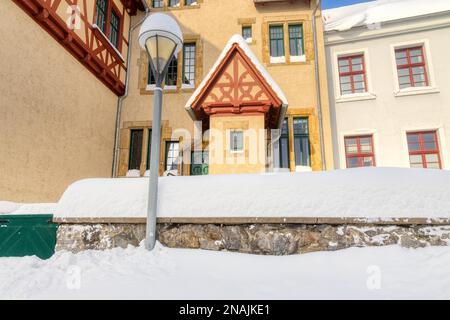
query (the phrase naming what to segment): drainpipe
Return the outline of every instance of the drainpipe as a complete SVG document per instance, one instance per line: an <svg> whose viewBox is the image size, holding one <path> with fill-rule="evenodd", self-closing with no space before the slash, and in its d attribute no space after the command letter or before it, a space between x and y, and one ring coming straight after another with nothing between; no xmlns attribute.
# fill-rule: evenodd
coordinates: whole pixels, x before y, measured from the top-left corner
<svg viewBox="0 0 450 320"><path fill-rule="evenodd" d="M321 7L321 0L317 0L315 8L313 12L312 23L313 33L313 37L315 61L316 86L317 104L318 115L319 127L319 131L321 150L322 166L322 170L326 170L325 152L324 143L322 112L321 92L320 83L319 66L318 47L316 19L316 14L317 10Z"/></svg>
<svg viewBox="0 0 450 320"><path fill-rule="evenodd" d="M128 37L129 41L128 45L127 64L127 69L125 83L125 92L123 96L119 97L117 105L116 121L115 128L115 135L113 155L112 173L112 177L117 178L118 164L119 149L120 129L121 115L124 101L128 96L130 76L130 70L132 47L133 40L132 35L133 31L142 24L149 14L150 13L150 9L146 1L147 0L141 0L142 3L145 9L145 17L133 26L131 26L131 20L130 23L130 27Z"/></svg>

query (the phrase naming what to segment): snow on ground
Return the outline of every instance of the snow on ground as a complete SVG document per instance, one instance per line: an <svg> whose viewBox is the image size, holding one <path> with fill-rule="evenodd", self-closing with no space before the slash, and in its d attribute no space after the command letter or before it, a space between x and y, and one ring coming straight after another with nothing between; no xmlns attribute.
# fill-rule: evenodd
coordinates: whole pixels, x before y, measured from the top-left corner
<svg viewBox="0 0 450 320"><path fill-rule="evenodd" d="M411 17L430 14L438 12L442 12L450 10L450 0L434 0L430 1L416 0L378 0L365 3L358 4L330 9L323 11L323 18L325 22L325 31L333 31L331 30L341 31L348 30L354 27L366 25L370 26L374 24L401 19Z"/></svg>
<svg viewBox="0 0 450 320"><path fill-rule="evenodd" d="M6 201L0 201L0 215L5 214L3 215L12 214L17 215L40 214L51 214L55 211L56 205L55 203L31 203L33 204L18 203Z"/></svg>
<svg viewBox="0 0 450 320"><path fill-rule="evenodd" d="M225 252L182 249L169 249L157 244L156 250L149 252L142 247L102 251L87 251L77 254L58 252L50 260L40 260L36 257L14 258L0 258L0 299L95 299L246 299L390 299L394 298L409 299L450 299L450 247L430 247L419 249L406 249L399 246L352 248L331 252L320 252L291 256L262 256Z"/></svg>
<svg viewBox="0 0 450 320"><path fill-rule="evenodd" d="M450 217L450 171L438 170L391 168L361 168L363 169L340 170L321 172L195 176L160 177L158 217L341 217L394 218L399 217L446 218ZM64 217L145 217L147 208L148 178L143 178L123 179L88 179L75 182L66 190L55 209L55 216Z"/></svg>

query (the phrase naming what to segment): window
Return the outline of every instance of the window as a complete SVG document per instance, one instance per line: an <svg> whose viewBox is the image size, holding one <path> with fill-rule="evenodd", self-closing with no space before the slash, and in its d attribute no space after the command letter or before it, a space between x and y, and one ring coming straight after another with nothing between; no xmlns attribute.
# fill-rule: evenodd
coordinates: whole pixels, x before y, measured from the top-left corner
<svg viewBox="0 0 450 320"><path fill-rule="evenodd" d="M110 26L109 39L114 46L114 47L118 48L119 44L120 21L120 19L119 15L114 11L116 10L112 10L111 13Z"/></svg>
<svg viewBox="0 0 450 320"><path fill-rule="evenodd" d="M284 47L284 42L283 27L282 25L278 25L276 26L270 26L269 28L270 50L270 56L275 58L279 57L283 57L285 56Z"/></svg>
<svg viewBox="0 0 450 320"><path fill-rule="evenodd" d="M310 159L310 150L308 118L293 118L294 140L294 144L295 162L296 166L311 166Z"/></svg>
<svg viewBox="0 0 450 320"><path fill-rule="evenodd" d="M243 151L244 147L244 142L243 131L241 130L234 130L230 131L230 151L234 152L238 152Z"/></svg>
<svg viewBox="0 0 450 320"><path fill-rule="evenodd" d="M397 68L399 87L401 89L412 87L421 87L429 85L425 62L424 51L423 46L418 46L420 47L404 48L395 50L395 55Z"/></svg>
<svg viewBox="0 0 450 320"><path fill-rule="evenodd" d="M280 166L280 168L289 168L289 131L288 120L286 117L283 122L281 130L281 133L279 141Z"/></svg>
<svg viewBox="0 0 450 320"><path fill-rule="evenodd" d="M194 43L186 43L183 47L183 84L186 85L194 87L195 86L195 82L196 54L196 44Z"/></svg>
<svg viewBox="0 0 450 320"><path fill-rule="evenodd" d="M339 77L341 95L351 94L358 93L363 93L367 91L364 59L364 55L354 55L352 56L341 57L338 59Z"/></svg>
<svg viewBox="0 0 450 320"><path fill-rule="evenodd" d="M153 0L153 8L162 8L163 6L163 0Z"/></svg>
<svg viewBox="0 0 450 320"><path fill-rule="evenodd" d="M290 25L288 26L289 36L289 40L290 56L303 56L304 54L303 33L303 26L300 24L296 24L294 25Z"/></svg>
<svg viewBox="0 0 450 320"><path fill-rule="evenodd" d="M152 133L152 129L148 129L148 137L147 152L146 169L147 170L151 169L150 168L151 150L151 143Z"/></svg>
<svg viewBox="0 0 450 320"><path fill-rule="evenodd" d="M177 170L178 168L179 147L179 142L177 141L167 141L165 147L166 145L165 152L165 171L170 170Z"/></svg>
<svg viewBox="0 0 450 320"><path fill-rule="evenodd" d="M250 26L243 26L242 29L242 36L247 42L251 42L252 40L252 27Z"/></svg>
<svg viewBox="0 0 450 320"><path fill-rule="evenodd" d="M373 144L373 140L372 136L355 136L351 137L345 137L345 152L346 156L347 168L374 166L375 166L375 161Z"/></svg>
<svg viewBox="0 0 450 320"><path fill-rule="evenodd" d="M409 154L410 164L411 168L432 168L441 169L441 163L437 135L437 131L429 131L427 132L421 132L407 133L407 138Z"/></svg>
<svg viewBox="0 0 450 320"><path fill-rule="evenodd" d="M197 4L197 0L185 0L185 5L186 5L188 6Z"/></svg>
<svg viewBox="0 0 450 320"><path fill-rule="evenodd" d="M152 71L151 65L149 62L148 67L148 85L152 85L152 86L156 85L156 80Z"/></svg>
<svg viewBox="0 0 450 320"><path fill-rule="evenodd" d="M175 57L173 57L168 66L167 75L166 74L165 85L168 86L175 86L177 85L178 65L178 59Z"/></svg>
<svg viewBox="0 0 450 320"><path fill-rule="evenodd" d="M96 5L96 24L102 31L102 32L106 33L106 29L107 11L107 7L108 3L106 2L109 0L97 0Z"/></svg>
<svg viewBox="0 0 450 320"><path fill-rule="evenodd" d="M115 48L120 49L121 27L121 16L115 9L111 0L96 0L96 14L95 23L98 27L108 39Z"/></svg>
<svg viewBox="0 0 450 320"><path fill-rule="evenodd" d="M172 7L178 7L180 4L180 0L169 0L169 6Z"/></svg>
<svg viewBox="0 0 450 320"><path fill-rule="evenodd" d="M142 158L142 154L143 134L143 129L132 129L130 135L130 149L129 156L128 169L131 170L140 170L140 166Z"/></svg>

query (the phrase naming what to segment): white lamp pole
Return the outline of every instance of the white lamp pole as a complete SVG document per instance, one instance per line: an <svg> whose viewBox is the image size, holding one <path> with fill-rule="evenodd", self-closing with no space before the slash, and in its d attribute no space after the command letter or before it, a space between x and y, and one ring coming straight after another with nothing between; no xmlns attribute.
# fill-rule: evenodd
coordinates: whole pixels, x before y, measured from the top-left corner
<svg viewBox="0 0 450 320"><path fill-rule="evenodd" d="M182 48L183 40L181 29L175 20L168 15L160 13L156 13L148 16L141 27L139 35L139 43L141 48L145 49L148 55L152 72L156 80L156 84L154 92L153 120L151 143L150 172L148 196L146 239L145 245L148 250L153 250L156 240L156 227L157 207L160 148L161 124L162 94L162 83L167 71L168 66L172 58L178 54Z"/></svg>

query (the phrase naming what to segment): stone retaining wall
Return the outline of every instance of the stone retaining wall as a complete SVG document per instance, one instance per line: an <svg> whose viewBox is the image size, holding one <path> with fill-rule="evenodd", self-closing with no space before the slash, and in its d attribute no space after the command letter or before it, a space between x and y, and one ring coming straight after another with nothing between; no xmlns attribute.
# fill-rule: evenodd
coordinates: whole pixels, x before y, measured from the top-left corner
<svg viewBox="0 0 450 320"><path fill-rule="evenodd" d="M378 246L396 244L409 248L415 248L429 246L443 246L450 245L450 225L390 225L360 224L356 225L346 224L337 225L329 224L241 224L231 225L209 224L164 224L158 224L158 239L163 245L174 248L191 248L222 251L222 250L256 254L281 255L297 254L318 251L332 251L352 247ZM59 225L57 240L57 250L68 250L74 252L89 249L103 250L116 247L137 246L145 237L145 223L127 223L71 224L63 223Z"/></svg>

